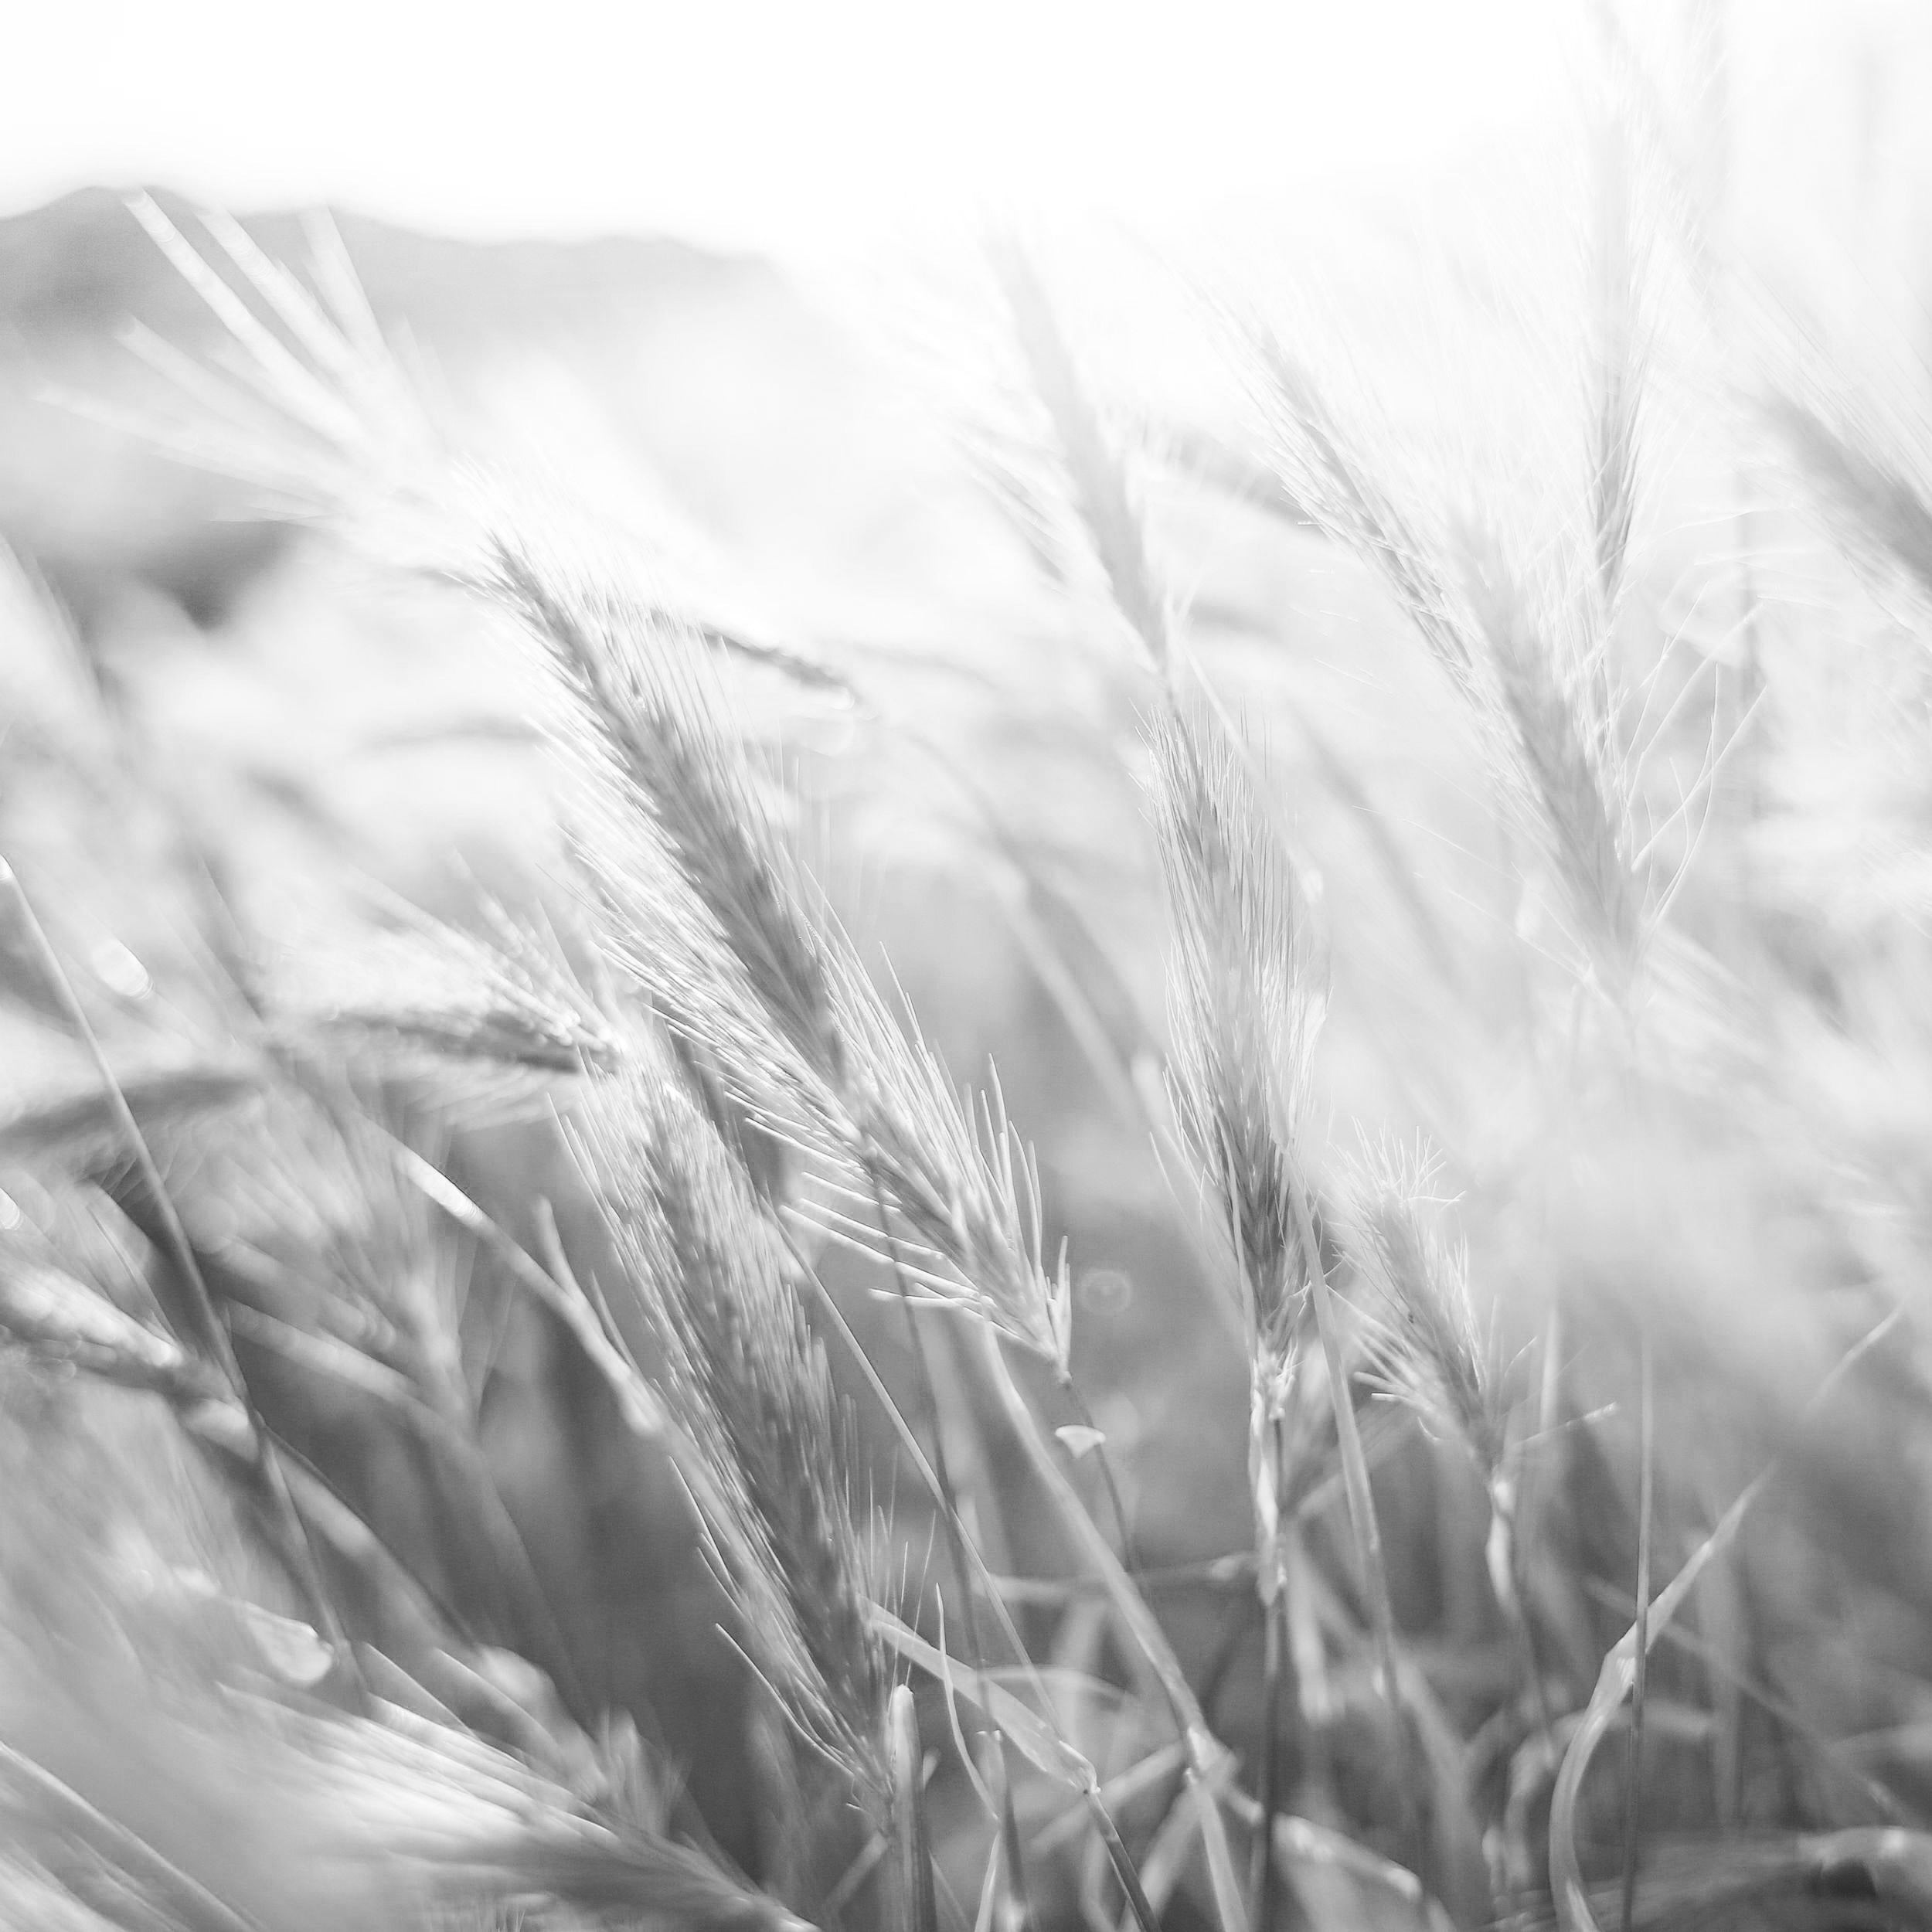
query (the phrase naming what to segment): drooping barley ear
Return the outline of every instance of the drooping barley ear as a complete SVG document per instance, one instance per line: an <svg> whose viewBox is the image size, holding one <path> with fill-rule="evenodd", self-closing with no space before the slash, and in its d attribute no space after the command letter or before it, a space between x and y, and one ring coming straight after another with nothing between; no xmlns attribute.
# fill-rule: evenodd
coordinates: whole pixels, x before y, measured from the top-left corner
<svg viewBox="0 0 1932 1932"><path fill-rule="evenodd" d="M837 1100L849 1158L883 1192L918 1244L900 1250L901 1273L930 1298L975 1313L1001 1335L1064 1369L1070 1347L1070 1292L1064 1259L1050 1272L1043 1258L1044 1210L1036 1163L1008 1117L997 1077L977 1099L956 1087L932 1049L893 1017L879 992L849 953L841 961L834 990L842 1036L849 1044L849 1079Z"/></svg>
<svg viewBox="0 0 1932 1932"><path fill-rule="evenodd" d="M1250 337L1260 376L1257 400L1273 433L1269 457L1284 485L1323 528L1360 556L1382 576L1444 672L1479 719L1493 712L1494 699L1482 674L1481 655L1440 544L1406 513L1379 480L1378 468L1357 446L1359 434L1346 424L1322 383L1277 338L1263 331Z"/></svg>
<svg viewBox="0 0 1932 1932"><path fill-rule="evenodd" d="M835 1089L842 1079L843 1051L831 1012L830 967L821 922L811 915L805 882L776 832L752 774L716 723L693 663L698 645L642 606L620 600L591 577L573 577L569 560L545 557L497 536L483 588L501 597L545 648L633 797L648 808L651 822L784 1041L815 1075Z"/></svg>
<svg viewBox="0 0 1932 1932"><path fill-rule="evenodd" d="M1598 640L1590 638L1577 609L1543 600L1512 569L1493 533L1468 524L1458 534L1465 594L1486 649L1532 824L1539 830L1587 954L1613 995L1621 995L1635 969L1645 934L1642 895L1627 853L1628 818L1623 775L1616 753L1614 716Z"/></svg>
<svg viewBox="0 0 1932 1932"><path fill-rule="evenodd" d="M1389 1144L1369 1152L1352 1191L1349 1216L1350 1250L1365 1269L1376 1294L1366 1345L1387 1391L1409 1407L1431 1431L1461 1442L1487 1482L1502 1469L1511 1453L1511 1405L1493 1329L1486 1332L1477 1315L1470 1289L1467 1251L1443 1233L1427 1206L1437 1166L1427 1155Z"/></svg>
<svg viewBox="0 0 1932 1932"><path fill-rule="evenodd" d="M1280 1798L1277 1732L1290 1672L1280 1589L1282 1575L1282 1500L1289 1483L1290 1410L1299 1349L1311 1321L1312 1268L1291 1194L1291 1164L1299 1159L1311 1056L1325 1001L1307 892L1271 828L1240 748L1229 740L1206 699L1173 695L1151 726L1155 768L1152 807L1175 933L1170 971L1170 1085L1182 1135L1205 1191L1219 1209L1234 1258L1248 1345L1250 1386L1250 1478L1264 1637L1264 1737L1260 1790L1263 1820L1249 1876L1254 1922L1269 1923L1277 1885L1271 1838Z"/></svg>
<svg viewBox="0 0 1932 1932"><path fill-rule="evenodd" d="M1162 709L1152 726L1155 772L1152 807L1175 930L1170 977L1172 1083L1177 1120L1206 1188L1222 1216L1243 1277L1244 1313L1259 1362L1278 1362L1305 1316L1308 1270L1289 1198L1287 1165L1297 1158L1313 1048L1326 1000L1308 891L1270 828L1242 755L1202 702L1179 699Z"/></svg>
<svg viewBox="0 0 1932 1932"><path fill-rule="evenodd" d="M1278 1379L1304 1332L1318 1338L1332 1391L1346 1495L1385 1698L1408 1760L1393 1611L1367 1466L1349 1390L1342 1335L1315 1220L1303 1120L1308 1065L1325 1002L1307 898L1247 782L1240 753L1209 711L1174 701L1155 722L1156 815L1177 933L1174 968L1175 1104L1204 1185L1217 1193L1243 1285L1254 1386L1264 1392ZM1257 1546L1273 1538L1267 1507L1273 1493L1258 1478L1270 1468L1260 1402L1255 1403ZM1417 1778L1404 1774L1405 1837L1423 1816Z"/></svg>
<svg viewBox="0 0 1932 1932"><path fill-rule="evenodd" d="M240 439L199 453L214 468L277 483L300 505L350 522L375 498L397 498L405 561L464 584L512 611L545 648L574 705L556 740L582 777L586 869L608 915L602 935L668 1022L723 1070L735 1100L781 1139L800 1139L863 1178L876 1166L893 1203L929 1245L944 1294L1041 1353L1060 1353L1061 1291L1025 1237L1039 1219L1030 1167L997 1104L967 1104L921 1044L900 1032L762 808L763 792L741 749L709 719L693 656L715 645L773 663L801 682L845 689L842 680L795 654L723 633L666 599L595 525L457 469L429 435L396 453L397 474L370 474L359 400L364 376L396 377L338 259L322 263L330 314L244 246L230 258L268 308L289 325L308 362L273 335L158 211L143 210L151 233L216 311L239 350L242 388L301 434L294 451L251 420ZM876 1063L857 1081L845 1064L847 1029L862 1033ZM842 981L838 1013L828 1007L828 977ZM386 526L376 547L397 547Z"/></svg>
<svg viewBox="0 0 1932 1932"><path fill-rule="evenodd" d="M921 1245L910 1262L930 1294L981 1315L1035 1352L1059 1357L1064 1348L1053 1312L1059 1292L1041 1262L1038 1179L995 1090L976 1106L954 1088L929 1049L895 1019L775 826L742 748L727 735L696 672L677 669L682 641L647 611L581 590L552 559L505 553L498 579L502 592L553 654L595 750L566 747L587 777L583 862L606 902L606 941L678 1032L723 1068L736 1099L777 1136L879 1185ZM833 1232L870 1247L879 1238L860 1216L824 1211Z"/></svg>
<svg viewBox="0 0 1932 1932"><path fill-rule="evenodd" d="M801 1740L842 1770L883 1811L887 1788L878 1752L886 1682L881 1650L866 1611L872 1590L866 1553L852 1517L849 1428L786 1272L783 1242L763 1214L744 1175L662 1058L641 1041L634 1053L637 1075L598 1088L580 1134L582 1158L611 1226L639 1308L665 1351L668 1398L705 1468L698 1493L725 1579L741 1609L742 1641Z"/></svg>
<svg viewBox="0 0 1932 1932"><path fill-rule="evenodd" d="M1054 311L1027 257L1010 248L998 258L1036 400L1046 411L1052 431L1051 452L1088 546L1100 560L1117 611L1140 640L1151 667L1171 690L1206 689L1198 667L1177 642L1170 596L1153 557L1145 515L1135 495L1122 436L1109 432L1083 384ZM1451 979L1454 967L1434 913L1418 891L1408 864L1388 832L1383 815L1312 722L1304 716L1297 724L1327 777L1362 821L1392 883L1422 938ZM1159 434L1168 454L1198 471L1202 464L1225 488L1269 498L1269 506L1301 525L1314 522L1284 490L1274 470L1220 447L1203 434L1168 426Z"/></svg>
<svg viewBox="0 0 1932 1932"><path fill-rule="evenodd" d="M1358 1175L1350 1212L1351 1244L1376 1294L1366 1326L1366 1349L1386 1390L1410 1410L1430 1433L1461 1443L1483 1481L1491 1515L1484 1556L1494 1594L1513 1631L1539 1728L1553 1747L1553 1721L1539 1635L1525 1581L1528 1553L1520 1537L1521 1444L1517 1437L1515 1400L1494 1327L1478 1320L1470 1289L1466 1250L1444 1235L1427 1201L1436 1164L1419 1150L1402 1150L1389 1142L1372 1150Z"/></svg>
<svg viewBox="0 0 1932 1932"><path fill-rule="evenodd" d="M1319 384L1279 342L1264 335L1255 345L1277 432L1276 458L1287 481L1318 511L1325 526L1379 571L1468 707L1507 806L1526 816L1570 900L1578 940L1607 988L1620 997L1634 971L1646 931L1642 898L1628 855L1626 781L1616 755L1615 709L1595 587L1581 600L1572 584L1546 589L1513 565L1492 527L1468 517L1437 529L1403 511L1383 486ZM1618 428L1615 450L1620 477L1604 506L1621 518L1634 458L1634 436ZM1613 426L1633 423L1634 395L1621 389L1610 413Z"/></svg>
<svg viewBox="0 0 1932 1932"><path fill-rule="evenodd" d="M560 1077L614 1071L618 1049L606 1016L554 949L503 916L491 941L429 917L410 907L387 925L345 944L308 945L291 970L273 975L267 996L273 1049L287 1060L306 1066L325 1056L373 1067L387 1079L436 1097L494 1097L513 1104L522 1091L546 1092Z"/></svg>

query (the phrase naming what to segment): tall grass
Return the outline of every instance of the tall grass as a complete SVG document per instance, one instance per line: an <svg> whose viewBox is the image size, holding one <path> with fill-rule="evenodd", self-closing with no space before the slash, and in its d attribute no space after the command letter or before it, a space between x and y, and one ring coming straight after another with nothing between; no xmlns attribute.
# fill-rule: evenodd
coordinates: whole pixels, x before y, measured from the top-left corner
<svg viewBox="0 0 1932 1932"><path fill-rule="evenodd" d="M462 616L518 641L564 836L542 913L478 904L467 924L390 907L338 958L271 970L179 801L131 783L113 716L68 742L72 770L131 827L158 828L107 888L160 900L177 931L167 1009L107 999L77 921L8 873L5 992L66 1076L0 1121L8 1536L0 1549L0 1896L20 1923L229 1928L353 1923L1213 1926L1917 1924L1927 1920L1923 1512L1924 530L1932 527L1915 418L1888 410L1767 311L1745 398L1708 426L1727 474L1776 479L1774 509L1866 634L1855 651L1794 598L1766 609L1743 722L1655 621L1648 550L1670 481L1638 152L1612 117L1586 221L1582 460L1538 479L1541 522L1407 460L1372 398L1330 382L1286 329L1243 322L1216 346L1241 371L1249 443L1216 430L1148 439L1077 348L1046 277L1018 247L992 264L1010 334L1006 443L1057 536L1039 596L1063 626L1107 610L1107 674L1138 729L1097 735L1145 876L1155 964L1111 961L1022 835L995 842L1101 968L1088 1058L1111 1075L1083 1104L1169 1196L1181 1278L1158 1284L1168 1340L1198 1328L1216 1355L1227 1417L1169 1416L1174 1440L1136 1438L1097 1365L1067 1176L1009 1117L999 1074L962 1087L887 970L876 974L804 855L801 779L744 729L746 666L889 715L833 655L793 639L746 639L693 607L624 532L540 486L445 448L385 346L325 230L308 283L213 217L192 243L150 202L135 211L226 332L219 370L148 341L144 353L184 391L179 453L270 486L287 512L443 586ZM1476 917L1446 857L1437 876L1402 810L1447 808L1456 786L1274 756L1169 560L1175 490L1257 507L1298 567L1352 586L1502 869L1502 920ZM1148 1498L1207 1468L1189 1432L1233 1444L1235 1545L1203 1561ZM1886 719L1896 757L1869 806L1822 814L1817 771ZM1425 987L1406 1015L1377 1008L1368 957L1389 931ZM1073 946L1035 952L1062 1015L1093 1021ZM1727 750L1758 720L1750 808L1715 812ZM1861 698L1840 737L1815 709L1826 662ZM1163 1023L1118 988L1164 988ZM613 1660L658 1644L647 1683Z"/></svg>

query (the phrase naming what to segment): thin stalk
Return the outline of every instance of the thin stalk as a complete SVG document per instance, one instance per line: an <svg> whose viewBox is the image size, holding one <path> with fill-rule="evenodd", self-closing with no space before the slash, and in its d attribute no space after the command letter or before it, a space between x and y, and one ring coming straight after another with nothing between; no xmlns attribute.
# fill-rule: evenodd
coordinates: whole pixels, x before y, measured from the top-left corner
<svg viewBox="0 0 1932 1932"><path fill-rule="evenodd" d="M1522 1669L1528 1683L1538 1727L1554 1761L1556 1755L1553 1717L1545 1680L1541 1648L1529 1610L1526 1553L1519 1529L1520 1490L1514 1477L1506 1469L1498 1471L1489 1484L1491 1524L1486 1553L1491 1583L1517 1641Z"/></svg>
<svg viewBox="0 0 1932 1932"><path fill-rule="evenodd" d="M953 1481L930 1360L883 1189L875 1175L870 1182L875 1206L901 1306L931 1442L933 1471L940 1489L939 1505L960 1606L967 1663L979 1682L982 1733L999 1801L999 1842L1005 1869L1009 1903L995 1915L1007 1932L1017 1932L1029 1920L1022 1839L1012 1796L1002 1736L992 1715L994 1705L978 1630L973 1585L964 1544L957 1492Z"/></svg>
<svg viewBox="0 0 1932 1932"><path fill-rule="evenodd" d="M190 1241L156 1162L70 977L10 862L0 855L0 886L10 894L21 927L51 991L94 1065L111 1115L126 1144L155 1215L167 1257L187 1295L201 1344L236 1396L255 1437L254 1466L284 1548L284 1554L321 1636L359 1687L360 1672L267 1427L234 1352Z"/></svg>
<svg viewBox="0 0 1932 1932"><path fill-rule="evenodd" d="M1534 1441L1550 1465L1534 1488L1534 1504L1547 1511L1566 1486L1566 1445L1558 1420L1563 1400L1561 1355L1564 1330L1563 1308L1560 1292L1552 1291L1543 1339ZM1509 1515L1512 1586L1536 1665L1539 1691L1543 1683L1536 1628L1531 1622L1528 1539L1522 1532L1532 1502L1532 1468L1526 1457L1519 1473ZM1544 1693L1538 1712L1554 1757L1557 1743Z"/></svg>
<svg viewBox="0 0 1932 1932"><path fill-rule="evenodd" d="M1404 1808L1404 1837L1416 1838L1421 1809L1399 1683L1396 1628L1386 1570L1366 1460L1349 1389L1333 1299L1305 1192L1298 1174L1290 1169L1287 1186L1305 1256L1316 1322L1332 1397L1347 1505L1370 1618L1383 1692L1394 1723L1403 1774L1399 1783Z"/></svg>
<svg viewBox="0 0 1932 1932"><path fill-rule="evenodd" d="M1263 1731L1257 1788L1261 1821L1253 1854L1251 1884L1254 1932L1273 1932L1279 1875L1272 1851L1275 1821L1282 1809L1280 1730L1291 1667L1287 1655L1285 1609L1278 1586L1271 1600L1263 1601L1264 1644Z"/></svg>
<svg viewBox="0 0 1932 1932"><path fill-rule="evenodd" d="M923 1754L913 1696L910 1687L901 1683L892 1692L886 1714L886 1750L893 1784L894 1842L898 1856L900 1900L909 1932L937 1932L937 1916L930 1832L924 1798Z"/></svg>
<svg viewBox="0 0 1932 1932"><path fill-rule="evenodd" d="M1097 1787L1082 1794L1107 1851L1111 1866L1122 1887L1138 1932L1157 1932L1158 1919L1136 1868Z"/></svg>
<svg viewBox="0 0 1932 1932"><path fill-rule="evenodd" d="M1639 1332L1639 1429L1640 1441L1638 1573L1631 1713L1625 1756L1621 1906L1621 1932L1631 1932L1635 1907L1651 1588L1651 1551L1655 1478L1654 1343L1648 1321Z"/></svg>
<svg viewBox="0 0 1932 1932"><path fill-rule="evenodd" d="M1563 1345L1563 1307L1560 1298L1553 1293L1544 1337L1538 1403L1537 1435L1539 1442L1555 1440L1556 1418L1562 1400L1560 1355Z"/></svg>
<svg viewBox="0 0 1932 1932"><path fill-rule="evenodd" d="M1597 1932L1577 1845L1577 1811L1593 1759L1613 1726L1624 1701L1634 1689L1634 1653L1639 1644L1653 1644L1672 1621L1709 1566L1733 1545L1747 1516L1783 1468L1782 1459L1774 1458L1740 1491L1723 1515L1658 1596L1641 1633L1634 1624L1604 1656L1596 1688L1571 1733L1552 1796L1549 1830L1550 1892L1560 1932ZM1903 1306L1894 1306L1840 1358L1801 1411L1801 1421L1809 1423L1853 1372L1904 1321Z"/></svg>
<svg viewBox="0 0 1932 1932"><path fill-rule="evenodd" d="M1328 1726L1332 1719L1335 1699L1327 1677L1327 1662L1318 1610L1309 1587L1310 1560L1304 1548L1298 1520L1284 1526L1281 1556L1283 1582L1280 1594L1288 1665L1292 1672L1295 1696L1294 1709L1305 1750L1304 1784L1332 1804L1333 1781Z"/></svg>
<svg viewBox="0 0 1932 1932"><path fill-rule="evenodd" d="M1141 1596L1120 1559L1060 1468L1013 1376L995 1333L982 1324L980 1334L983 1359L1015 1433L1066 1526L1105 1587L1111 1607L1141 1654L1147 1675L1166 1702L1187 1753L1187 1780L1195 1801L1223 1932L1244 1932L1246 1912L1233 1873L1233 1854L1219 1809L1213 1734L1166 1634Z"/></svg>
<svg viewBox="0 0 1932 1932"><path fill-rule="evenodd" d="M1170 1772L1180 1767L1185 1753L1179 1744L1163 1745L1107 1781L1101 1788L1104 1795L1113 1802L1127 1802L1159 1787ZM1069 1806L1042 1828L1032 1840L1036 1853L1047 1853L1070 1842L1077 1830L1080 1807Z"/></svg>
<svg viewBox="0 0 1932 1932"><path fill-rule="evenodd" d="M1743 1672L1751 1662L1753 1648L1741 1566L1734 1556L1713 1570L1699 1609L1699 1623L1706 1641L1703 1655L1715 1725L1712 1755L1713 1809L1721 1829L1735 1830L1741 1821L1743 1798L1743 1725L1746 1685ZM1740 1660L1734 1668L1726 1662L1730 1655ZM1674 1633L1681 1644L1683 1634Z"/></svg>
<svg viewBox="0 0 1932 1932"><path fill-rule="evenodd" d="M1197 1699L1210 1723L1216 1719L1219 1703L1248 1631L1256 1605L1244 1596L1232 1599L1226 1607L1219 1627L1216 1638L1200 1674Z"/></svg>
<svg viewBox="0 0 1932 1932"><path fill-rule="evenodd" d="M1247 1594L1253 1586L1257 1565L1252 1549L1186 1563L1141 1569L1137 1577L1141 1589L1169 1592L1185 1590ZM1059 1607L1076 1600L1104 1594L1103 1586L1094 1577L1083 1576L1041 1579L1002 1574L997 1580L998 1590L1009 1601Z"/></svg>
<svg viewBox="0 0 1932 1932"><path fill-rule="evenodd" d="M1100 1438L1091 1453L1100 1471L1120 1539L1122 1563L1138 1585L1141 1572L1128 1515L1109 1454L1104 1433L1097 1427L1087 1400L1069 1370L1059 1377L1060 1388L1075 1407L1081 1424Z"/></svg>
<svg viewBox="0 0 1932 1932"><path fill-rule="evenodd" d="M1219 1699L1247 1631L1251 1605L1245 1594L1231 1599L1222 1616L1217 1635L1201 1674L1197 1700L1210 1723L1215 1719ZM1172 1746L1172 1781L1165 1771L1159 1782L1160 1799L1153 1812L1167 1821L1188 1789L1188 1761L1185 1745Z"/></svg>
<svg viewBox="0 0 1932 1932"><path fill-rule="evenodd" d="M943 1495L935 1471L872 1362L817 1273L794 1242L787 1242L794 1257L829 1324L886 1416L919 1478L937 1505L944 1508ZM1080 1798L1104 1846L1140 1932L1159 1932L1158 1917L1107 1806L1097 1778L1080 1786ZM1027 1674L1043 1711L1052 1709L1051 1699L1002 1596L997 1580L962 1522L959 1526L961 1545L982 1583L997 1624L1015 1660Z"/></svg>
<svg viewBox="0 0 1932 1932"><path fill-rule="evenodd" d="M573 1296L512 1236L440 1169L396 1136L390 1135L390 1151L403 1177L434 1206L490 1250L516 1283L563 1323L614 1396L623 1421L634 1435L647 1440L675 1440L675 1433L655 1393L600 1323L597 1310L586 1297Z"/></svg>
<svg viewBox="0 0 1932 1932"><path fill-rule="evenodd" d="M1843 1743L1825 1737L1805 1716L1764 1681L1753 1679L1726 1658L1718 1641L1670 1625L1659 1625L1657 1638L1705 1667L1712 1679L1724 1682L1775 1721L1787 1740L1804 1746L1815 1758L1820 1768L1831 1773L1885 1823L1910 1828L1923 1821L1923 1811L1907 1807L1883 1782L1864 1771L1847 1755ZM1634 1616L1635 1599L1597 1579L1585 1586L1592 1598L1620 1614ZM1715 1564L1704 1573L1706 1597L1722 1569Z"/></svg>

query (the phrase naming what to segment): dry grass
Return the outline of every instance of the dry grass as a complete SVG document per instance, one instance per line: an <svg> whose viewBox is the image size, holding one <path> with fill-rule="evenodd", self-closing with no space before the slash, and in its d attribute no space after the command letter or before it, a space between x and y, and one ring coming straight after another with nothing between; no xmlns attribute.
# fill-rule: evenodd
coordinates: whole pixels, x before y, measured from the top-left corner
<svg viewBox="0 0 1932 1932"><path fill-rule="evenodd" d="M1022 1139L997 1074L964 1089L805 860L804 753L776 757L744 727L747 667L883 719L848 665L795 640L741 636L691 607L597 508L460 459L440 446L343 266L322 244L311 286L216 219L199 250L149 204L137 210L230 338L219 374L150 342L198 459L272 485L284 505L515 636L563 835L556 869L517 910L381 906L292 971L251 930L219 851L84 701L31 731L128 831L98 888L193 934L153 975L168 997L80 969L81 927L15 889L0 979L60 1072L0 1121L0 1906L12 1922L194 1931L354 1924L1214 1927L1927 1923L1923 1424L1932 1041L1922 1015L1930 491L1914 418L1828 372L1800 332L1740 328L1751 406L1698 426L1727 477L1748 460L1835 600L1774 590L1776 559L1712 563L1752 587L1748 675L1660 621L1651 549L1666 536L1655 256L1635 187L1645 158L1624 116L1595 135L1583 462L1536 479L1539 516L1412 464L1370 396L1346 402L1281 331L1243 326L1216 338L1253 403L1251 443L1182 426L1154 447L1087 376L1046 277L1003 247L1016 393L998 397L1056 621L1083 621L1073 552L1109 603L1107 687L1136 726L1080 741L1138 811L1144 959L992 798L980 833L1031 918L1029 957L1094 1087L1115 1202L1159 1222L1173 1260L1129 1285L1161 1303L1136 1387L1158 1397L1184 1355L1213 1359L1216 1406L1126 1403L1069 1157ZM1378 696L1428 720L1427 759L1405 788L1227 675L1172 558L1190 512L1347 583L1400 677ZM1446 838L1439 867L1403 813L1454 812L1502 907L1478 906ZM1816 809L1845 769L1883 748L1869 794Z"/></svg>

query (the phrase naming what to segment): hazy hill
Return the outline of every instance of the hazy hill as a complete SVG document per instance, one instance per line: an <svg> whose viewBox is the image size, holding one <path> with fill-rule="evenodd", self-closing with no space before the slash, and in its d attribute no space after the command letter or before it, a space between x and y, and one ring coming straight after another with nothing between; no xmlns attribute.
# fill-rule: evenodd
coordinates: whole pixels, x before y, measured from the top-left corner
<svg viewBox="0 0 1932 1932"><path fill-rule="evenodd" d="M573 325L592 314L649 316L691 301L782 292L777 271L757 260L711 253L675 240L616 236L583 242L532 241L471 242L425 234L345 211L332 216L378 316L440 344ZM19 345L44 347L77 335L110 335L132 315L173 336L202 328L205 315L130 214L124 196L107 189L90 187L28 213L0 219L0 330ZM271 257L299 260L308 253L303 215L294 210L241 215L242 225ZM195 209L184 198L160 189L153 196L177 223L192 226Z"/></svg>
<svg viewBox="0 0 1932 1932"><path fill-rule="evenodd" d="M773 442L800 431L799 396L823 396L844 386L842 348L770 265L658 238L475 243L420 233L345 212L333 219L385 332L410 345L444 400L462 413L497 401L506 372L553 366L607 406L605 427L706 516L730 521ZM0 536L47 574L90 628L102 621L130 586L162 590L203 624L219 621L237 589L283 546L231 487L182 471L58 400L74 394L124 410L152 395L153 377L120 338L133 321L195 355L209 353L219 333L207 311L145 233L120 193L90 188L0 223ZM298 266L310 260L311 243L301 213L276 210L241 217L268 255ZM155 198L185 231L199 238L191 204L159 190Z"/></svg>

